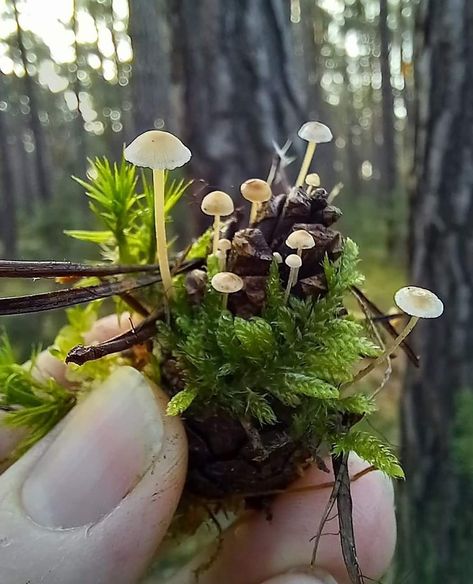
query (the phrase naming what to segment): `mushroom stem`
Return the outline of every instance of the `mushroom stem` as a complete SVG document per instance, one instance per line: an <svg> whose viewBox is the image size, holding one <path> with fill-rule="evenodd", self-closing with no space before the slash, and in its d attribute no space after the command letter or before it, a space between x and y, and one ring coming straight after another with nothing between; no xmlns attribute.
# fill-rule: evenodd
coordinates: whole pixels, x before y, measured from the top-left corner
<svg viewBox="0 0 473 584"><path fill-rule="evenodd" d="M311 162L315 152L316 146L316 142L308 142L305 154L297 180L295 186L298 187L302 186L309 169Z"/></svg>
<svg viewBox="0 0 473 584"><path fill-rule="evenodd" d="M290 295L291 290L294 285L296 278L294 272L297 271L297 268L291 268L285 292L284 301L286 304L288 300Z"/></svg>
<svg viewBox="0 0 473 584"><path fill-rule="evenodd" d="M213 249L212 254L216 255L218 248L218 244L220 237L220 215L215 215L214 217L213 230Z"/></svg>
<svg viewBox="0 0 473 584"><path fill-rule="evenodd" d="M312 185L309 185L306 191L307 195L310 195L314 188Z"/></svg>
<svg viewBox="0 0 473 584"><path fill-rule="evenodd" d="M260 204L259 202L252 202L250 214L249 219L249 224L250 226L254 224L255 223L257 214Z"/></svg>
<svg viewBox="0 0 473 584"><path fill-rule="evenodd" d="M172 279L169 266L167 246L165 224L164 195L164 170L153 169L154 204L155 208L155 224L157 251L157 257L165 295L169 300L172 296Z"/></svg>
<svg viewBox="0 0 473 584"><path fill-rule="evenodd" d="M284 297L284 303L287 303L292 288L295 284L296 283L299 270L299 268L295 267L297 268L290 268L290 271Z"/></svg>
<svg viewBox="0 0 473 584"><path fill-rule="evenodd" d="M411 316L407 324L400 334L396 338L390 346L386 347L382 354L373 361L365 368L358 372L356 376L349 382L343 385L340 389L344 389L362 379L393 354L393 353L401 344L412 331L421 317Z"/></svg>
<svg viewBox="0 0 473 584"><path fill-rule="evenodd" d="M218 250L216 255L217 255L219 267L219 271L222 272L226 271L226 258L227 252L220 249L221 250Z"/></svg>
<svg viewBox="0 0 473 584"><path fill-rule="evenodd" d="M225 310L227 309L228 302L228 298L229 294L227 293L223 293L222 296L222 309Z"/></svg>

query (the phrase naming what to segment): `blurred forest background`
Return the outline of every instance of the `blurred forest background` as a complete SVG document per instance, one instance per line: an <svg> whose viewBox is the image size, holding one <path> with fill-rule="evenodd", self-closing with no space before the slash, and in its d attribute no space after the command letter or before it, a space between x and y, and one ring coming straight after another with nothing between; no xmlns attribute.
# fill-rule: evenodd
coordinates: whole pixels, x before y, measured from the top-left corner
<svg viewBox="0 0 473 584"><path fill-rule="evenodd" d="M104 155L118 161L124 145L145 129L166 128L180 136L193 152L188 175L235 194L241 182L251 176L266 177L276 145L293 139L293 153L300 155L304 144L295 136L300 124L311 118L330 126L336 139L317 150L314 166L328 190L343 182L339 203L344 212L344 228L361 246L369 295L388 311L393 291L407 281L434 289L446 303L446 315L436 323L420 325L415 344L423 360L419 371L409 371L402 393L403 364L397 359L394 388L382 407L389 412L384 425L401 447L408 480L400 489L400 542L395 583L470 582L473 571L473 466L471 462L473 399L473 1L465 0L1 0L0 11L0 255L7 259L92 259L92 248L61 235L64 228L89 228L91 220L81 188L69 177L86 175L87 158ZM34 341L48 344L61 320L61 314L5 320L20 353ZM173 228L182 246L201 228L197 202L191 197L175 214ZM23 292L18 282L2 283L2 296ZM34 290L44 290L42 282L34 282Z"/></svg>

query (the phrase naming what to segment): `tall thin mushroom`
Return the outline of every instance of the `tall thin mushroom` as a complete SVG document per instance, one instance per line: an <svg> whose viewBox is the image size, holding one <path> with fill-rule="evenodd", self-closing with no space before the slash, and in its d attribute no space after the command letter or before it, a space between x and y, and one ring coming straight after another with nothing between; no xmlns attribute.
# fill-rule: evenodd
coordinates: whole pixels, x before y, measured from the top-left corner
<svg viewBox="0 0 473 584"><path fill-rule="evenodd" d="M272 193L270 185L266 181L256 178L246 180L241 186L240 189L242 196L252 204L250 213L249 222L250 226L255 222L257 213L262 203L270 200Z"/></svg>
<svg viewBox="0 0 473 584"><path fill-rule="evenodd" d="M330 130L327 126L319 122L313 121L309 121L302 125L298 132L299 137L308 142L303 162L295 186L300 187L302 186L309 169L317 144L330 142L333 138L332 132Z"/></svg>
<svg viewBox="0 0 473 584"><path fill-rule="evenodd" d="M370 365L363 369L354 377L352 381L342 386L342 389L358 381L366 376L391 355L401 344L412 331L421 318L437 318L442 315L444 308L442 301L431 291L423 288L412 286L407 286L397 291L394 297L395 302L400 309L410 316L408 323L397 337Z"/></svg>
<svg viewBox="0 0 473 584"><path fill-rule="evenodd" d="M157 249L157 258L160 269L165 297L172 298L172 279L169 266L165 225L164 194L165 170L172 170L185 164L191 159L191 151L175 136L167 131L151 130L140 135L127 146L124 151L124 156L127 161L137 166L151 168L153 172L154 202L156 239Z"/></svg>
<svg viewBox="0 0 473 584"><path fill-rule="evenodd" d="M222 191L213 191L204 197L201 204L201 209L204 214L214 217L213 232L213 249L212 253L216 256L218 248L218 244L220 237L220 221L222 216L227 216L233 213L234 209L233 201L229 195Z"/></svg>
<svg viewBox="0 0 473 584"><path fill-rule="evenodd" d="M212 277L211 283L212 287L218 292L222 294L222 308L226 310L228 299L228 295L239 291L243 288L244 282L238 275L231 272L220 272Z"/></svg>
<svg viewBox="0 0 473 584"><path fill-rule="evenodd" d="M290 248L296 250L297 255L301 257L303 249L312 249L315 245L315 241L312 235L305 230L301 229L292 232L287 238L285 244Z"/></svg>
<svg viewBox="0 0 473 584"><path fill-rule="evenodd" d="M286 257L285 262L290 269L289 275L285 292L284 301L287 304L292 287L296 284L299 270L302 265L302 260L300 256L296 254L291 254Z"/></svg>

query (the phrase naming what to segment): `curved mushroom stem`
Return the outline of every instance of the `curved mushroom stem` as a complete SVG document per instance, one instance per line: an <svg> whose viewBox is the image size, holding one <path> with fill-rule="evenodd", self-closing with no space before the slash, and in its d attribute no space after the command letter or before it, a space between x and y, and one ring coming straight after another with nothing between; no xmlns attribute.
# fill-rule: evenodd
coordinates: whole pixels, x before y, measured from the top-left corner
<svg viewBox="0 0 473 584"><path fill-rule="evenodd" d="M307 195L310 195L312 192L314 188L313 186L309 185L306 191Z"/></svg>
<svg viewBox="0 0 473 584"><path fill-rule="evenodd" d="M298 187L302 186L309 169L311 162L315 152L316 146L316 142L308 142L305 155L299 173L295 186Z"/></svg>
<svg viewBox="0 0 473 584"><path fill-rule="evenodd" d="M212 252L215 256L216 255L218 248L218 244L220 237L220 215L215 215L214 217L213 232L213 247Z"/></svg>
<svg viewBox="0 0 473 584"><path fill-rule="evenodd" d="M342 390L351 385L357 382L366 376L391 355L401 344L412 331L416 325L420 318L412 315L409 321L401 333L397 337L390 346L386 347L382 354L373 361L365 368L358 372L356 376L349 382L342 385L340 389Z"/></svg>
<svg viewBox="0 0 473 584"><path fill-rule="evenodd" d="M155 207L155 222L157 253L157 257L165 295L169 300L172 296L172 279L169 266L167 246L165 224L164 197L164 170L153 170L154 203Z"/></svg>

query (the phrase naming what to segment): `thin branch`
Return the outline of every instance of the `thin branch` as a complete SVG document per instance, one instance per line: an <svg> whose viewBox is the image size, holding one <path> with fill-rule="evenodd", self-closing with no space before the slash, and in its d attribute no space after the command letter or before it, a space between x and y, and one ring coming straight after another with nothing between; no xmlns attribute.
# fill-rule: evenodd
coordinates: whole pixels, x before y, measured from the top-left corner
<svg viewBox="0 0 473 584"><path fill-rule="evenodd" d="M364 584L365 581L359 565L357 554L353 525L353 507L351 495L349 471L348 470L348 461L349 453L331 456L335 475L340 483L336 497L337 501L341 546L346 568L352 584Z"/></svg>
<svg viewBox="0 0 473 584"><path fill-rule="evenodd" d="M147 274L134 279L124 279L119 281L107 282L99 285L84 287L71 288L39 294L5 298L0 298L0 315L10 315L31 313L63 308L95 300L125 293L159 282L161 278L159 274Z"/></svg>
<svg viewBox="0 0 473 584"><path fill-rule="evenodd" d="M0 260L0 278L42 278L95 276L99 277L104 276L143 272L156 272L160 269L158 265L91 265L79 263L67 262L43 261L18 261Z"/></svg>
<svg viewBox="0 0 473 584"><path fill-rule="evenodd" d="M359 304L363 312L371 330L377 341L382 350L385 350L385 345L381 336L380 332L378 330L372 317L369 313L369 310L363 298L357 295L355 291L351 290L353 295ZM392 358L388 355L386 359L386 363L387 365L381 382L373 393L371 398L374 398L385 386L388 382L391 376L392 372Z"/></svg>
<svg viewBox="0 0 473 584"><path fill-rule="evenodd" d="M157 310L132 329L99 344L87 346L79 345L73 348L68 354L66 358L66 363L74 363L78 365L83 365L86 361L96 360L108 355L124 351L135 345L143 343L150 339L156 335L156 322L163 314L162 310Z"/></svg>
<svg viewBox="0 0 473 584"><path fill-rule="evenodd" d="M353 292L363 300L376 317L384 317L385 315L358 287L354 286L352 288ZM413 351L408 342L402 341L401 347L415 367L419 367L420 365L419 357ZM398 335L396 329L392 326L389 320L384 319L379 321L387 332L395 339Z"/></svg>

